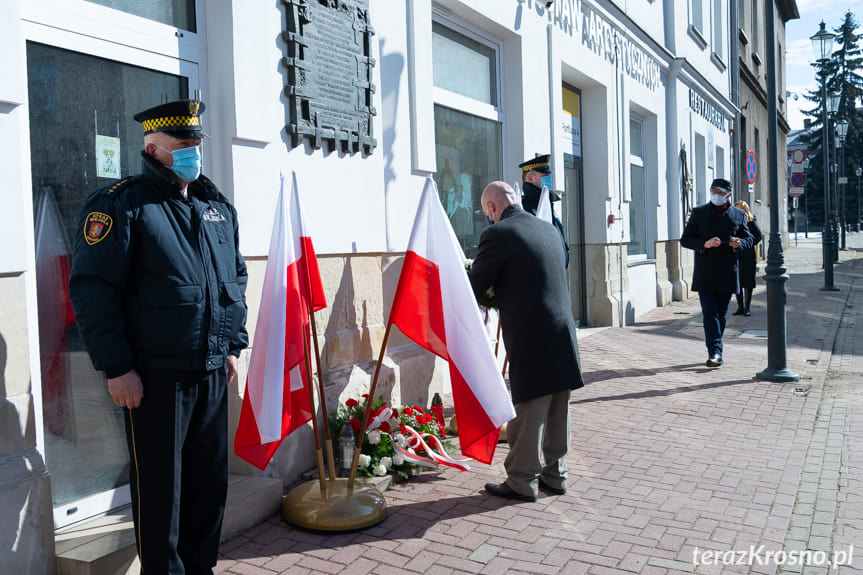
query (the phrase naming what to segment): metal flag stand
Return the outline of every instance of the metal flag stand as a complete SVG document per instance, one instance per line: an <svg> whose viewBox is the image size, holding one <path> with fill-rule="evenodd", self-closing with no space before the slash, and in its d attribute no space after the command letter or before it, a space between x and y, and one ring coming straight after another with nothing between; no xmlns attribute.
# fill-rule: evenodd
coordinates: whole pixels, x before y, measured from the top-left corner
<svg viewBox="0 0 863 575"><path fill-rule="evenodd" d="M294 526L311 531L340 532L359 530L375 525L386 517L386 502L382 493L372 486L363 485L358 487L353 485L359 455L367 422L371 399L367 403L367 408L349 478L336 477L334 456L327 414L321 363L313 305L309 309L311 333L318 373L318 388L324 422L324 433L329 471L329 475L325 476L314 398L313 382L309 353L308 334L304 334L305 367L307 376L318 472L318 481L308 481L291 490L283 501L282 518ZM369 398L373 395L390 328L388 325ZM311 300L311 279L306 272L306 288Z"/></svg>

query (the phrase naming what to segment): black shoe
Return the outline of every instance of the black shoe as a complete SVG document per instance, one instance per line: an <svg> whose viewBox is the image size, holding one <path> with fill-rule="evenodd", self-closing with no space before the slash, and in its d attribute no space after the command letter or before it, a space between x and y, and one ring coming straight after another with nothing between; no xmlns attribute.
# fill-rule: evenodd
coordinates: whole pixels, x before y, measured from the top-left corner
<svg viewBox="0 0 863 575"><path fill-rule="evenodd" d="M494 483L487 483L485 486L485 490L490 494L498 497L528 501L533 502L537 500L536 496L523 495L516 492L505 483L496 484Z"/></svg>
<svg viewBox="0 0 863 575"><path fill-rule="evenodd" d="M707 367L718 367L723 364L723 360L721 354L717 353L712 353L706 363Z"/></svg>
<svg viewBox="0 0 863 575"><path fill-rule="evenodd" d="M743 308L739 308L731 315L744 315L744 310Z"/></svg>
<svg viewBox="0 0 863 575"><path fill-rule="evenodd" d="M744 316L751 316L751 313L749 308L746 308L743 313Z"/></svg>
<svg viewBox="0 0 863 575"><path fill-rule="evenodd" d="M559 488L551 486L544 481L541 477L539 480L539 488L552 494L557 495L564 495L567 490L565 483Z"/></svg>

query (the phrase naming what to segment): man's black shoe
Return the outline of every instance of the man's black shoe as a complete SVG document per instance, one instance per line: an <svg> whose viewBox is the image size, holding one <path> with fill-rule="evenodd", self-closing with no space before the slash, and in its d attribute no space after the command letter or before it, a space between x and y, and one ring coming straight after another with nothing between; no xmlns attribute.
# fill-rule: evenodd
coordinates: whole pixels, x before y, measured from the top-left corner
<svg viewBox="0 0 863 575"><path fill-rule="evenodd" d="M552 494L557 495L564 495L567 490L565 483L562 487L553 487L548 484L540 478L539 481L539 487L544 490Z"/></svg>
<svg viewBox="0 0 863 575"><path fill-rule="evenodd" d="M721 354L715 353L710 355L710 356L706 363L707 367L718 367L723 364L723 360Z"/></svg>
<svg viewBox="0 0 863 575"><path fill-rule="evenodd" d="M743 308L739 308L731 315L744 315L744 310Z"/></svg>
<svg viewBox="0 0 863 575"><path fill-rule="evenodd" d="M749 317L747 316L751 316L751 313L749 308L746 308L744 311L743 315Z"/></svg>
<svg viewBox="0 0 863 575"><path fill-rule="evenodd" d="M515 499L533 502L537 500L536 496L523 495L516 492L505 483L496 484L494 483L487 483L485 486L485 490L490 494L499 497L511 499Z"/></svg>

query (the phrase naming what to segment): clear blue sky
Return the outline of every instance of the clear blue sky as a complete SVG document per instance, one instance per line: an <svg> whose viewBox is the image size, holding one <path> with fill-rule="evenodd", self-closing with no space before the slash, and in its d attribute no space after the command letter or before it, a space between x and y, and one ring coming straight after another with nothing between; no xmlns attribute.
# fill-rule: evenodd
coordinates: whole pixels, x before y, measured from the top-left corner
<svg viewBox="0 0 863 575"><path fill-rule="evenodd" d="M833 32L844 22L844 14L850 9L859 25L863 16L863 4L858 0L852 2L848 0L796 0L800 18L786 23L786 90L799 95L796 101L793 95L788 99L788 119L791 129L802 129L805 116L800 109L810 109L815 106L803 97L808 91L819 89L820 84L815 75L815 70L811 65L815 58L809 38L819 30L819 24L823 19L829 31Z"/></svg>

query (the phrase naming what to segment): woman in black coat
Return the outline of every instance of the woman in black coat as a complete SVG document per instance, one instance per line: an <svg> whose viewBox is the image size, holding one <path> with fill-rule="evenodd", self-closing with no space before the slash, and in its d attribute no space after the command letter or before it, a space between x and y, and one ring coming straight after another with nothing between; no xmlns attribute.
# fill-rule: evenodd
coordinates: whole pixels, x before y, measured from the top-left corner
<svg viewBox="0 0 863 575"><path fill-rule="evenodd" d="M738 255L740 263L739 271L741 292L736 293L738 308L732 315L741 315L750 316L750 306L753 290L756 285L755 279L757 263L755 246L761 241L762 235L749 208L748 204L742 200L735 202L735 207L742 209L746 214L749 229L754 239L752 247L748 248L741 247L738 251Z"/></svg>

